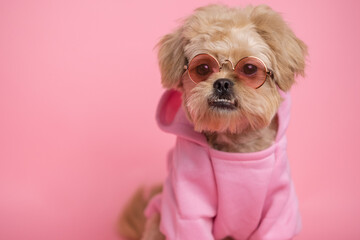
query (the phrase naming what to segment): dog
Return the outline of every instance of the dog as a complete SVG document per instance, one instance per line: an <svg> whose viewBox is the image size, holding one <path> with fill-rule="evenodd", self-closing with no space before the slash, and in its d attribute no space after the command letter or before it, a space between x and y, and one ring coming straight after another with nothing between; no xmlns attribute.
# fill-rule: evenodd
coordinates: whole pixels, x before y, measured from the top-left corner
<svg viewBox="0 0 360 240"><path fill-rule="evenodd" d="M147 195L141 189L129 203L121 218L120 228L122 235L130 239L157 240L163 239L176 240L241 239L291 239L302 229L297 199L291 178L286 151L286 139L285 132L288 124L291 98L288 93L297 75L303 75L306 63L307 47L293 32L278 13L264 5L241 8L232 8L222 5L211 5L194 10L194 14L185 19L182 25L173 32L163 37L159 43L159 51L158 55L162 84L167 90L160 101L157 113L157 119L161 130L177 135L176 145L169 155L168 163L169 175L163 186Z"/></svg>

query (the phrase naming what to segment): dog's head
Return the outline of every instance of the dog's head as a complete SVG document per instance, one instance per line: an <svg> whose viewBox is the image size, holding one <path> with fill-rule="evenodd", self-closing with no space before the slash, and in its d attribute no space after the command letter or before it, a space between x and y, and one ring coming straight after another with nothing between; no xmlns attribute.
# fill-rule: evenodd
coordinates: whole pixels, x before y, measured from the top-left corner
<svg viewBox="0 0 360 240"><path fill-rule="evenodd" d="M216 5L211 5L196 10L194 14L186 19L181 27L172 33L163 37L159 44L159 61L163 86L167 88L175 88L183 92L183 103L189 118L193 123L196 131L241 133L245 129L249 128L258 129L267 126L276 113L281 101L277 87L287 92L294 82L294 77L298 74L303 74L305 65L306 45L297 38L278 13L266 6L249 7L242 9L232 8Z"/></svg>

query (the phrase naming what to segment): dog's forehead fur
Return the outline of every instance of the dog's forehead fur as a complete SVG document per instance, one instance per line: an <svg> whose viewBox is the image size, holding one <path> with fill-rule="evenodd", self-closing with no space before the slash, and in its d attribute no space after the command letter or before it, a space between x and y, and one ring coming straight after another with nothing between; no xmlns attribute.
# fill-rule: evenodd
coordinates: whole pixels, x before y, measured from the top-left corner
<svg viewBox="0 0 360 240"><path fill-rule="evenodd" d="M254 24L250 21L248 8L242 9L233 9L225 7L212 6L198 9L195 14L188 18L184 24L183 37L187 40L184 49L185 56L188 60L201 53L209 53L217 58L221 62L226 59L232 61L234 65L239 60L247 56L256 56L263 60L268 67L271 67L270 57L271 51L269 47L256 30Z"/></svg>
<svg viewBox="0 0 360 240"><path fill-rule="evenodd" d="M184 51L185 55L188 60L192 59L195 56L202 53L208 53L214 56L221 62L225 60L230 60L234 64L241 59L248 56L255 56L263 60L267 66L271 68L270 56L271 52L268 45L254 29L253 25L249 25L242 28L233 28L226 32L219 32L219 34L212 35L204 34L200 34L190 40L186 46L185 44Z"/></svg>

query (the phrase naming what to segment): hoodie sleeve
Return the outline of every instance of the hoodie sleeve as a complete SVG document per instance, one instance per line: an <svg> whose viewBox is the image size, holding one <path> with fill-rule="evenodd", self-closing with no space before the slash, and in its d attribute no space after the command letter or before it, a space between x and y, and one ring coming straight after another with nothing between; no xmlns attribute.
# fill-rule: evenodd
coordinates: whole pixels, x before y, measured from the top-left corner
<svg viewBox="0 0 360 240"><path fill-rule="evenodd" d="M216 214L216 190L212 166L207 149L197 144L178 137L173 153L169 159L169 175L165 183L162 196L161 213L161 219L160 230L165 235L167 240L183 240L204 239L209 240L214 239L212 232L213 219Z"/></svg>

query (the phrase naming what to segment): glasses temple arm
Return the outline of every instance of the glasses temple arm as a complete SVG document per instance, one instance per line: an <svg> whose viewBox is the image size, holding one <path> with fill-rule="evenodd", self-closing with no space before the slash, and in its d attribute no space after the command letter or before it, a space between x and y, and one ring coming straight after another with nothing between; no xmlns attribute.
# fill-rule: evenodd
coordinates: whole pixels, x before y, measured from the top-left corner
<svg viewBox="0 0 360 240"><path fill-rule="evenodd" d="M270 77L272 79L274 79L274 74L272 70L270 70L266 72Z"/></svg>

